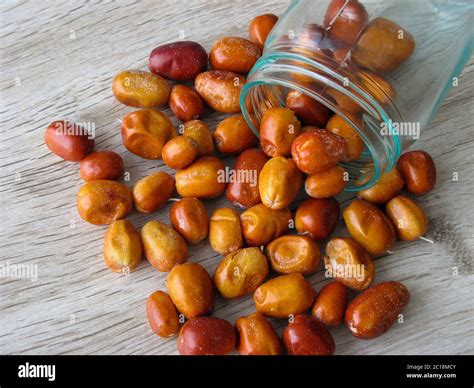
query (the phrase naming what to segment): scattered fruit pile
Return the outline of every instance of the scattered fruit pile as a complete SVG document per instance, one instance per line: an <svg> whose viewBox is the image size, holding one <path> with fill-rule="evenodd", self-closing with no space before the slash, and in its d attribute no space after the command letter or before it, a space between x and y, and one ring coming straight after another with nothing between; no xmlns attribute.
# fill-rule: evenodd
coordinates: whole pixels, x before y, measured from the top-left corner
<svg viewBox="0 0 474 388"><path fill-rule="evenodd" d="M327 242L323 259L326 270L333 279L317 293L305 277L318 271L321 259L318 242L328 239L336 228L342 210L335 196L345 189L347 173L337 163L358 160L364 144L353 128L323 105L296 90L288 93L285 107L268 108L262 117L259 140L240 113L239 96L245 77L260 56L267 35L279 18L269 13L255 18L250 25L250 40L238 37L225 37L215 42L209 54L198 43L181 41L154 48L149 57L149 71L125 70L113 78L113 93L120 103L141 109L125 115L121 127L123 144L128 151L145 159L161 160L176 172L174 177L160 171L140 179L131 189L118 181L125 170L120 155L110 151L93 151L94 142L82 128L71 122L55 121L46 129L45 142L51 151L67 161L80 162L80 174L85 183L77 195L77 210L84 220L95 225L109 225L104 240L105 264L114 272L134 271L144 256L157 271L168 272L166 284L168 292L156 291L146 300L150 327L160 338L178 335L178 349L181 354L227 354L235 348L241 354L299 354L325 355L335 353L335 344L327 327L344 324L355 337L365 339L377 337L389 329L409 300L408 290L400 283L391 281L373 285L376 270L372 258L384 254L397 239L412 241L423 235L428 227L427 218L418 203L400 193L403 187L411 194L421 195L433 190L436 178L435 163L425 151L413 151L403 154L396 167L384 174L375 186L361 191L342 214L350 237L334 237ZM350 30L367 22L364 7L356 1L351 0L341 13L342 1L332 1L327 17L334 22L326 32L354 44ZM227 321L209 316L215 304L215 289L227 300L253 295L256 312L238 319L234 327ZM200 264L188 262L188 244L195 244L207 238L213 250L223 256L212 278ZM146 223L139 233L125 217L135 208L140 213L155 213L173 197L175 190L181 198L172 204L169 215L171 226L154 220ZM374 70L375 52L373 30L379 28L380 19L369 23L353 54L356 60ZM235 114L221 121L213 133L201 118L206 105L218 112ZM239 179L228 181L221 178L226 166L214 155L218 153L238 155L233 171ZM204 202L225 194L232 207L216 209L209 218ZM156 109L168 103L175 117L184 123L179 135L168 116ZM308 197L299 205L294 216L288 207L294 202L304 180ZM266 317L289 321L281 340ZM176 82L194 80L194 88L175 82L171 88L169 80ZM348 302L348 289L361 293ZM393 61L385 64L384 69L395 65ZM278 275L268 280L270 271ZM399 62L406 59L409 47ZM245 209L240 215L236 208Z"/></svg>

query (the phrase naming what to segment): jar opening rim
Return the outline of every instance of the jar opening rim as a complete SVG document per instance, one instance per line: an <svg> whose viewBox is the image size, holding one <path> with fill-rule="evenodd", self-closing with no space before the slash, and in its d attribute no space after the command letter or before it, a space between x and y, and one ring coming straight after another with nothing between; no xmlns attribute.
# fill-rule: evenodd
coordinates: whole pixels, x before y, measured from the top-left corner
<svg viewBox="0 0 474 388"><path fill-rule="evenodd" d="M392 169L401 152L401 145L399 137L396 132L390 131L389 139L376 139L378 144L371 144L374 142L366 136L366 131L354 124L346 113L322 95L314 94L301 83L275 76L271 77L271 72L293 70L306 76L312 77L329 85L361 106L363 112L362 121L368 131L376 132L377 128L374 117L390 128L392 124L392 120L380 104L370 95L342 75L323 64L297 54L276 52L262 57L256 64L249 74L248 81L242 90L240 97L242 113L254 133L259 137L259 131L254 124L246 105L246 101L252 90L263 86L273 88L285 88L291 90L297 90L309 96L327 107L336 114L340 116L359 133L366 147L365 156L370 158L372 162L371 177L367 180L358 179L357 184L347 186L346 191L359 191L374 185L383 173ZM310 70L286 63L288 60L301 61L318 69L318 74ZM339 163L344 168L359 169L361 176L363 170L362 166L356 163ZM280 99L279 105L284 107L284 102ZM332 79L337 80L345 86L339 84ZM266 73L262 78L261 72Z"/></svg>

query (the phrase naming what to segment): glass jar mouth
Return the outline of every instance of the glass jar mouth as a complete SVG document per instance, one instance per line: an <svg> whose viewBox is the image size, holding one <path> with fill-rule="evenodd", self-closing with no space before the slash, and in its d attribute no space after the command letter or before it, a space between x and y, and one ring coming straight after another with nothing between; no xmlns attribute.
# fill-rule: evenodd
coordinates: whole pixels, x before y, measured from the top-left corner
<svg viewBox="0 0 474 388"><path fill-rule="evenodd" d="M353 81L353 75L346 69L341 68L340 65L323 58L317 61L299 54L284 52L277 52L263 56L255 65L249 74L247 84L243 87L240 97L240 102L242 113L254 133L259 136L258 125L264 110L254 102L263 103L265 110L274 107L285 107L285 101L282 90L296 90L307 95L322 104L341 117L355 130L364 143L365 147L360 159L350 162L340 163L349 173L351 179L345 190L349 192L356 192L373 186L383 173L392 169L401 152L401 143L399 137L392 127L392 122L396 122L400 116L396 106L389 102L391 114L369 93ZM328 95L328 90L333 90L360 106L362 113L362 121L359 125L353 118L351 114L336 104L333 98ZM300 79L296 80L290 76L296 74L325 86L317 92ZM381 122L387 129L388 136L381 136ZM248 111L250 101L252 112Z"/></svg>

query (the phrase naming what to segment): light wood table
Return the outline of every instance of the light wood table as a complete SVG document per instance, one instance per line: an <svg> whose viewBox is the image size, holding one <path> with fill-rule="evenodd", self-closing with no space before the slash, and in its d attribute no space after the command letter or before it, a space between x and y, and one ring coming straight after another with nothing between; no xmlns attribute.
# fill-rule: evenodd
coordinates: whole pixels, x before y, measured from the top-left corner
<svg viewBox="0 0 474 388"><path fill-rule="evenodd" d="M151 172L168 169L159 161L145 161L125 150L121 142L119 119L132 109L119 104L112 95L111 82L115 73L128 68L146 69L148 53L157 45L179 39L182 31L186 39L198 41L209 50L214 40L225 35L247 36L247 26L253 16L267 12L282 13L288 5L287 1L122 1L50 1L2 1L1 8L1 131L0 176L1 203L0 248L2 269L21 264L37 272L37 280L4 275L0 280L0 353L15 354L176 354L176 339L161 340L150 331L145 312L145 300L152 291L165 288L165 274L157 272L144 260L137 271L129 275L113 274L102 262L102 241L106 228L89 225L80 219L75 208L78 189L82 185L77 164L64 162L49 152L43 141L44 130L51 121L62 118L96 123L96 149L109 149L121 154L131 178L130 185ZM471 61L416 147L429 150L438 166L438 183L433 193L419 199L432 222L428 237L436 240L434 244L419 241L410 244L398 242L390 255L376 261L376 281L395 280L404 282L411 292L412 300L404 314L404 322L397 324L383 336L371 341L355 340L343 325L332 330L339 354L451 354L474 353L473 296L473 247L474 132L473 127L474 65ZM254 311L253 300L248 297L230 302L218 298L213 315L233 321ZM189 260L201 263L212 274L220 259L204 242L192 248ZM151 219L168 222L168 206L155 214L145 216L134 213L129 218L138 228ZM309 278L318 291L327 280L321 271ZM209 211L229 204L223 199L205 204ZM220 116L214 113L204 119L214 128ZM286 322L274 321L280 332ZM454 171L460 179L453 182ZM342 222L336 235L343 232ZM232 158L223 158L229 166Z"/></svg>

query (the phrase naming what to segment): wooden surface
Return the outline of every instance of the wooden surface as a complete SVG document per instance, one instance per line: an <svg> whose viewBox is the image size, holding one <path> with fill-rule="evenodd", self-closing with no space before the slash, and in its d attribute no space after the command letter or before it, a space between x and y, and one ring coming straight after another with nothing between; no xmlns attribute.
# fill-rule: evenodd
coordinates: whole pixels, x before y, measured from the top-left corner
<svg viewBox="0 0 474 388"><path fill-rule="evenodd" d="M15 354L176 354L176 339L162 340L152 334L146 319L145 300L153 290L164 289L165 274L156 272L145 260L131 275L117 275L105 267L102 256L102 240L106 228L89 225L80 219L75 208L76 193L81 185L77 164L66 163L50 153L43 143L44 130L52 120L65 118L96 123L96 149L109 149L122 154L132 184L142 177L163 167L161 162L146 161L126 151L121 143L118 120L132 109L119 104L111 93L111 80L117 72L130 68L146 69L147 54L157 45L179 39L181 29L186 39L198 41L208 49L216 38L226 35L246 36L247 25L253 16L266 12L280 13L287 7L287 1L150 1L86 2L5 1L1 6L1 137L0 170L1 210L0 237L1 263L30 265L38 270L38 279L0 277L0 353ZM404 314L404 320L378 339L363 342L352 337L344 326L332 329L339 354L451 354L474 353L473 296L473 268L474 232L473 228L474 146L473 116L474 66L472 61L416 146L430 151L438 166L438 183L435 191L419 200L432 221L428 237L435 240L434 244L419 241L410 244L398 242L390 255L376 261L376 281L401 280L410 290L413 299ZM233 321L254 310L252 298L230 301L218 300L213 315ZM191 249L190 261L201 263L212 274L220 259L204 242ZM154 218L168 223L169 206L155 214L145 216L134 213L129 218L137 227ZM321 270L309 278L318 291L326 281ZM221 200L206 204L209 210L229 204ZM214 129L219 115L215 114L204 118ZM274 321L280 331L286 322ZM452 181L454 171L458 173L458 181Z"/></svg>

